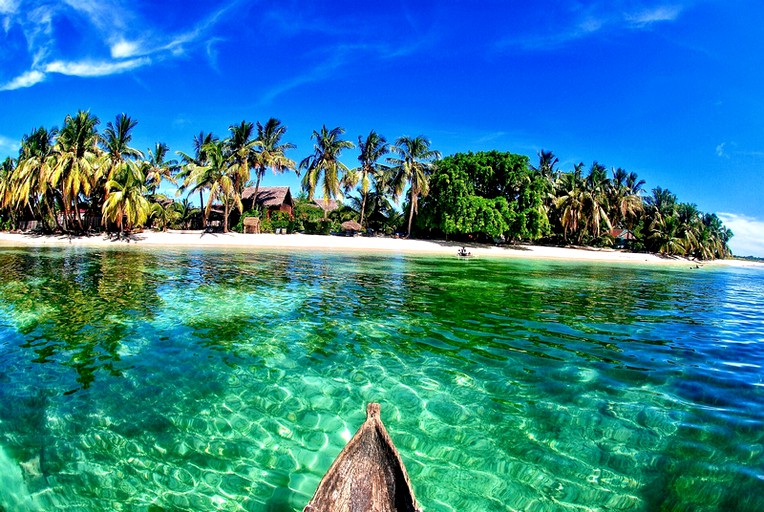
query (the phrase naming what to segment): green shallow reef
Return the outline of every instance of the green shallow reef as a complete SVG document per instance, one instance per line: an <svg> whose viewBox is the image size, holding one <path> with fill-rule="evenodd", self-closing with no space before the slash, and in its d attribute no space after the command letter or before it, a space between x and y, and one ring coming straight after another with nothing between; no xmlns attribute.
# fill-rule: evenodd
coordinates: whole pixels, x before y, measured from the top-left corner
<svg viewBox="0 0 764 512"><path fill-rule="evenodd" d="M764 511L764 273L755 269L721 268L688 269L626 265L356 254L230 250L101 250L74 248L0 249L0 511L159 511L299 511L307 503L328 466L363 421L367 401L381 402L383 419L406 464L420 504L428 511L549 511Z"/></svg>

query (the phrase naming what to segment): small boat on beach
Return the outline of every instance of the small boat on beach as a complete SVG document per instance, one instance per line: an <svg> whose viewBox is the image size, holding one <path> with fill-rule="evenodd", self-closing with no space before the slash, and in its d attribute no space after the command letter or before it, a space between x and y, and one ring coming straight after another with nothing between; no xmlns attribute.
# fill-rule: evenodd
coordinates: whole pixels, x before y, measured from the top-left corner
<svg viewBox="0 0 764 512"><path fill-rule="evenodd" d="M360 428L336 458L319 484L313 497L302 512L421 512L417 505L405 467L380 417L380 404L370 402L367 406L367 418Z"/></svg>

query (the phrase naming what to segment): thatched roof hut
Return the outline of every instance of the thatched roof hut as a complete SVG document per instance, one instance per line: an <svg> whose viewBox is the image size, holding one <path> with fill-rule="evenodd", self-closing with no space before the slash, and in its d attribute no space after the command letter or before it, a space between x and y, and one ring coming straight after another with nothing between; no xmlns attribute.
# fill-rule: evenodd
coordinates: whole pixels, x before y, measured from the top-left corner
<svg viewBox="0 0 764 512"><path fill-rule="evenodd" d="M347 232L358 232L362 231L362 226L357 222L353 220L348 220L350 221L343 222L341 225L341 229Z"/></svg>
<svg viewBox="0 0 764 512"><path fill-rule="evenodd" d="M242 200L246 210L251 209L256 205L263 206L269 214L274 211L283 211L288 212L291 216L294 204L289 186L285 187L260 187L257 194L257 198L254 197L255 193L255 187L249 187L245 188L242 194Z"/></svg>

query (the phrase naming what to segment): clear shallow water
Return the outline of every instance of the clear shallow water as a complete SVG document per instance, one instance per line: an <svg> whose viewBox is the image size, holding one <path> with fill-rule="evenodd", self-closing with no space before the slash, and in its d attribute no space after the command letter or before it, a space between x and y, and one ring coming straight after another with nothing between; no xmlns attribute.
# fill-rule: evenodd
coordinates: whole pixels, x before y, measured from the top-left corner
<svg viewBox="0 0 764 512"><path fill-rule="evenodd" d="M3 249L0 258L0 510L267 510L302 510L330 463L363 420L366 401L382 402L382 416L407 465L419 501L426 510L764 510L764 272L744 269L683 269L542 262L411 258L320 253L174 252Z"/></svg>

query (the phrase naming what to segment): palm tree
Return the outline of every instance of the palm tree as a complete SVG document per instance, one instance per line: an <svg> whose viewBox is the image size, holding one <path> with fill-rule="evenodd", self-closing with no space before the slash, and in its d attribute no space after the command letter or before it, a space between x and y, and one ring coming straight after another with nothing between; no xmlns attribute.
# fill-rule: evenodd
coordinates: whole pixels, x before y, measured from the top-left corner
<svg viewBox="0 0 764 512"><path fill-rule="evenodd" d="M254 128L254 123L243 121L238 125L233 125L228 128L232 135L225 142L224 151L229 162L230 174L234 180L233 187L240 195L244 186L249 180L250 176L250 165L254 160L256 153L256 149L259 143L253 138Z"/></svg>
<svg viewBox="0 0 764 512"><path fill-rule="evenodd" d="M108 159L104 174L107 182L113 178L115 173L120 171L123 163L127 160L138 159L144 158L142 152L129 146L132 139L132 131L138 122L123 113L116 116L115 123L107 122L106 128L103 135L103 149Z"/></svg>
<svg viewBox="0 0 764 512"><path fill-rule="evenodd" d="M228 233L228 220L231 206L234 205L242 211L241 196L236 190L237 167L231 165L226 153L226 142L215 141L203 147L209 163L202 167L196 167L189 177L198 187L204 186L210 188L210 194L205 211L205 224L215 200L220 200L224 209L224 232Z"/></svg>
<svg viewBox="0 0 764 512"><path fill-rule="evenodd" d="M331 198L342 197L340 186L340 171L348 173L348 168L339 159L340 154L343 149L354 149L354 143L339 138L345 131L342 127L336 127L329 131L324 124L320 132L314 131L311 138L315 140L314 153L301 161L299 167L306 171L302 181L302 188L308 193L308 199L312 201L315 190L320 178L323 177L322 189L324 196L324 200L327 205ZM326 219L326 209L324 209L324 219Z"/></svg>
<svg viewBox="0 0 764 512"><path fill-rule="evenodd" d="M203 190L210 187L208 182L197 183L190 179L191 175L195 173L197 168L203 167L208 164L208 156L205 148L218 141L218 138L209 133L200 132L198 135L194 136L193 144L194 152L194 156L178 151L177 154L182 157L183 165L181 170L178 174L178 178L182 179L183 183L179 188L178 193L182 194L187 188L191 187L193 191L199 191L200 208L204 208L204 203ZM206 226L207 217L205 213L204 220Z"/></svg>
<svg viewBox="0 0 764 512"><path fill-rule="evenodd" d="M259 122L257 122L257 136L256 140L257 144L253 158L253 166L256 172L255 201L258 195L261 181L265 174L266 169L271 168L276 175L290 170L297 172L296 165L294 161L286 157L285 152L297 148L293 143L281 143L281 139L287 131L287 127L282 125L280 120L271 117L264 126Z"/></svg>
<svg viewBox="0 0 764 512"><path fill-rule="evenodd" d="M533 168L541 177L543 181L543 206L548 216L554 203L555 196L554 193L555 185L561 173L554 167L559 163L559 159L550 151L542 150L538 153L539 161L538 167Z"/></svg>
<svg viewBox="0 0 764 512"><path fill-rule="evenodd" d="M48 130L42 127L34 130L29 134L23 137L18 161L18 165L13 174L12 186L3 197L3 205L18 208L28 208L34 218L39 218L47 228L46 221L50 217L54 217L54 204L55 198L48 186L55 145L55 138L58 132L55 128Z"/></svg>
<svg viewBox="0 0 764 512"><path fill-rule="evenodd" d="M576 236L576 240L580 243L583 231L579 228L582 223L585 193L582 172L584 164L580 163L574 166L574 171L562 174L557 181L557 193L554 204L559 213L559 221L563 228L563 236L566 241L569 232Z"/></svg>
<svg viewBox="0 0 764 512"><path fill-rule="evenodd" d="M101 153L98 147L98 135L95 127L99 124L99 119L86 111L79 111L76 116L67 115L63 127L59 133L55 147L54 154L55 162L51 170L50 179L50 185L59 191L64 215L65 227L70 230L76 220L79 230L83 229L82 221L79 211L81 193L88 195L95 184L97 173L101 160Z"/></svg>
<svg viewBox="0 0 764 512"><path fill-rule="evenodd" d="M180 168L178 164L177 160L166 160L169 150L167 144L161 142L157 142L153 150L148 148L148 158L144 164L145 167L144 172L146 176L146 184L148 195L154 195L161 183L162 179L169 181L174 184L177 184L174 176Z"/></svg>
<svg viewBox="0 0 764 512"><path fill-rule="evenodd" d="M595 238L599 238L601 233L601 224L603 223L610 229L612 229L612 225L607 213L608 209L608 197L609 181L605 167L594 161L585 182L584 192L583 211L585 223L591 235Z"/></svg>
<svg viewBox="0 0 764 512"><path fill-rule="evenodd" d="M127 161L117 170L106 185L107 196L102 207L104 218L104 224L108 220L116 223L121 235L125 230L129 231L135 226L143 225L146 221L151 210L151 206L145 196L146 188L146 178L139 163L134 161Z"/></svg>
<svg viewBox="0 0 764 512"><path fill-rule="evenodd" d="M358 158L361 165L345 175L345 182L349 187L353 187L358 183L361 197L360 214L359 224L364 227L365 214L367 199L371 190L371 186L383 173L387 171L387 167L379 163L379 160L391 150L389 145L384 137L371 130L365 141L360 135L358 138L358 147L360 151Z"/></svg>
<svg viewBox="0 0 764 512"><path fill-rule="evenodd" d="M399 157L389 158L394 176L391 183L396 200L400 196L408 184L409 190L410 208L407 233L410 237L412 223L414 214L417 213L418 196L427 196L429 189L429 175L433 167L432 161L442 158L440 152L430 149L430 141L425 137L421 135L415 137L404 136L397 139L394 146L389 149Z"/></svg>

